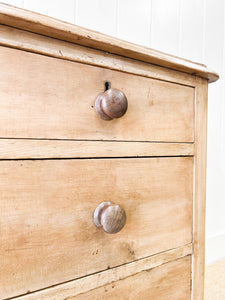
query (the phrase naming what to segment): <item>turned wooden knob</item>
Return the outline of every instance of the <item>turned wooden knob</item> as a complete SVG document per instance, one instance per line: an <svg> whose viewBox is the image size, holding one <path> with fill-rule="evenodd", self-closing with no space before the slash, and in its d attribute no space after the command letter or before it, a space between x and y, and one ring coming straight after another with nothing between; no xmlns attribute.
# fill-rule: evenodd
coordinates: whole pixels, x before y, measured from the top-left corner
<svg viewBox="0 0 225 300"><path fill-rule="evenodd" d="M124 93L121 91L117 89L109 89L102 93L96 98L95 103L95 109L97 113L102 119L107 120L111 120L115 118L119 118L123 116L126 113L128 105L127 99Z"/></svg>
<svg viewBox="0 0 225 300"><path fill-rule="evenodd" d="M94 224L98 227L102 227L104 231L111 234L119 232L124 226L126 222L126 214L123 208L118 205L117 205L110 201L106 201L108 202L103 202L98 205L94 212L93 217Z"/></svg>

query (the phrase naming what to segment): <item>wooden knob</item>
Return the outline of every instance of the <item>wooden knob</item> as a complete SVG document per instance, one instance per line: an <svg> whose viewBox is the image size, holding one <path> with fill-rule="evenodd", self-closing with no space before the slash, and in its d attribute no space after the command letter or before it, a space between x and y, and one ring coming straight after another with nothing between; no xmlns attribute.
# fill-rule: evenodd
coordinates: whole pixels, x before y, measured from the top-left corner
<svg viewBox="0 0 225 300"><path fill-rule="evenodd" d="M124 93L121 91L117 89L109 89L102 93L96 98L95 105L95 109L97 113L102 119L107 120L111 120L115 118L119 118L123 116L126 113L128 105L127 99Z"/></svg>
<svg viewBox="0 0 225 300"><path fill-rule="evenodd" d="M126 222L126 214L123 208L118 205L117 205L110 201L106 201L108 202L103 202L98 205L94 212L93 217L94 224L98 227L102 227L104 231L111 234L119 232L124 226Z"/></svg>

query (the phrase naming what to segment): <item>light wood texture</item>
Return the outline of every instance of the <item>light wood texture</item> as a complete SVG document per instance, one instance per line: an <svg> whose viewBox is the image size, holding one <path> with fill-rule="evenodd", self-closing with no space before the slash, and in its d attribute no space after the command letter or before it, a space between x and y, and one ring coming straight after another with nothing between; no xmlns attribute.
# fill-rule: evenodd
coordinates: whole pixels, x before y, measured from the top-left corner
<svg viewBox="0 0 225 300"><path fill-rule="evenodd" d="M192 221L193 157L175 157L173 158L107 159L24 161L2 161L0 170L1 218L1 273L0 288L2 297L6 298L36 290L110 268L190 243L192 239ZM119 204L125 209L127 216L127 222L122 231L114 235L107 234L93 224L92 217L95 208L100 202L110 200Z"/></svg>
<svg viewBox="0 0 225 300"><path fill-rule="evenodd" d="M18 297L19 300L53 300L60 300L76 296L105 285L121 280L138 273L160 266L172 261L186 256L192 254L192 245L188 244L180 248L178 248L154 255L147 258L143 259L114 268L91 275L72 281L62 284L40 291L32 293L24 296Z"/></svg>
<svg viewBox="0 0 225 300"><path fill-rule="evenodd" d="M7 26L1 25L0 28L0 45L21 49L31 52L38 53L66 60L81 62L87 64L100 66L111 69L118 70L125 72L164 80L183 84L193 86L198 82L198 77L181 72L167 69L163 67L158 66L139 61L102 51L55 39Z"/></svg>
<svg viewBox="0 0 225 300"><path fill-rule="evenodd" d="M207 79L212 82L218 79L218 75L210 70L206 68L206 66L201 64L197 64L190 61L186 60L144 47L127 42L77 26L63 22L58 20L21 9L6 5L0 3L0 22L3 24L33 32L64 40L93 48L100 49L104 51L124 56L169 68L200 76Z"/></svg>
<svg viewBox="0 0 225 300"><path fill-rule="evenodd" d="M190 300L191 280L191 257L185 257L187 258L180 259L150 270L145 271L119 281L104 286L81 295L69 298L72 300L100 300L98 299L105 300L129 300L146 299L163 300L167 299L186 300Z"/></svg>
<svg viewBox="0 0 225 300"><path fill-rule="evenodd" d="M206 156L207 134L207 99L208 85L206 80L202 80L202 84L196 87L196 121L195 128L196 126L195 145L195 174L194 197L193 239L193 266L192 271L193 275L192 286L192 296L194 300L200 300L204 299L204 276L205 254L205 209L206 187Z"/></svg>
<svg viewBox="0 0 225 300"><path fill-rule="evenodd" d="M194 88L124 73L116 71L53 58L8 48L1 47L1 67L0 96L4 103L0 111L0 137L25 138L53 138L76 139L107 140L163 141L178 142L193 142L194 134ZM128 100L128 110L122 118L113 120L109 122L100 119L94 108L94 102L97 95L104 90L104 84L105 80L111 81L111 86L123 90ZM11 86L9 89L9 81Z"/></svg>
<svg viewBox="0 0 225 300"><path fill-rule="evenodd" d="M205 273L205 293L204 300L213 300L211 299L220 300L224 300L225 298L225 260L221 260L211 264L213 265L206 266Z"/></svg>
<svg viewBox="0 0 225 300"><path fill-rule="evenodd" d="M204 274L204 247L206 144L207 84L218 79L218 75L201 65L126 42L47 17L5 5L0 3L0 61L1 65L0 96L2 103L0 111L0 158L7 161L0 161L0 227L1 233L0 298L6 298L20 295L19 299L29 300L91 299L184 299L203 300ZM128 101L128 110L121 119L107 121L101 120L95 111L95 99L104 89L105 80L111 82L111 88L123 91ZM94 226L93 211L102 201L113 201L125 209L127 218L124 228L113 236Z"/></svg>
<svg viewBox="0 0 225 300"><path fill-rule="evenodd" d="M194 155L194 144L178 143L165 143L133 142L87 141L79 141L57 140L43 140L21 139L0 139L0 159L9 159L50 158L77 158L100 157L132 157L155 156L190 156Z"/></svg>

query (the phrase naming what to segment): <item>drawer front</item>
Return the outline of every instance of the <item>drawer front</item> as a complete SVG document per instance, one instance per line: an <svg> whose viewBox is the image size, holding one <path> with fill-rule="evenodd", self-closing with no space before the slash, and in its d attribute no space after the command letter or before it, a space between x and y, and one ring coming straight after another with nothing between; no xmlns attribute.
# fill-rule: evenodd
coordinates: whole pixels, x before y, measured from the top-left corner
<svg viewBox="0 0 225 300"><path fill-rule="evenodd" d="M160 252L190 243L192 239L192 217L193 157L178 157L164 158L96 159L69 160L0 161L0 189L1 199L0 203L1 213L0 225L1 231L1 268L0 272L3 276L0 281L1 297L6 298L36 290L139 259ZM124 208L127 216L127 221L124 228L116 234L108 234L94 225L92 218L94 209L103 201L112 201Z"/></svg>
<svg viewBox="0 0 225 300"><path fill-rule="evenodd" d="M70 300L110 300L139 300L137 299L146 300L166 300L164 299L173 300L191 300L191 258L188 256L152 269L145 271L139 273L121 280L90 291L84 294L70 298Z"/></svg>
<svg viewBox="0 0 225 300"><path fill-rule="evenodd" d="M1 73L0 88L1 109L0 114L0 137L33 138L76 139L95 140L114 140L149 141L194 142L194 88L177 84L93 66L68 61L8 48L0 47L0 55ZM109 121L102 120L96 113L94 107L95 100L98 94L104 91L104 82L107 80L111 82L111 87L123 91L128 101L128 109L125 115L120 118Z"/></svg>

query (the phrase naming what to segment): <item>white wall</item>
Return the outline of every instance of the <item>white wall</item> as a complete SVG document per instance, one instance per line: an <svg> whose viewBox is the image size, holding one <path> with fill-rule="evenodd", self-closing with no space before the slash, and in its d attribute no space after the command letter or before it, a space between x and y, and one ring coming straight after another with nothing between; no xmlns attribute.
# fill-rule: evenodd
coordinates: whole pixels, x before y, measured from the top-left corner
<svg viewBox="0 0 225 300"><path fill-rule="evenodd" d="M225 71L225 5L224 0L62 0L3 0L4 2L38 12L73 23L133 42L199 62L204 63L219 73L221 79L209 87L208 137L208 160L207 183L207 204L206 227L206 262L209 263L221 258L225 258L225 98L225 85L224 81Z"/></svg>

